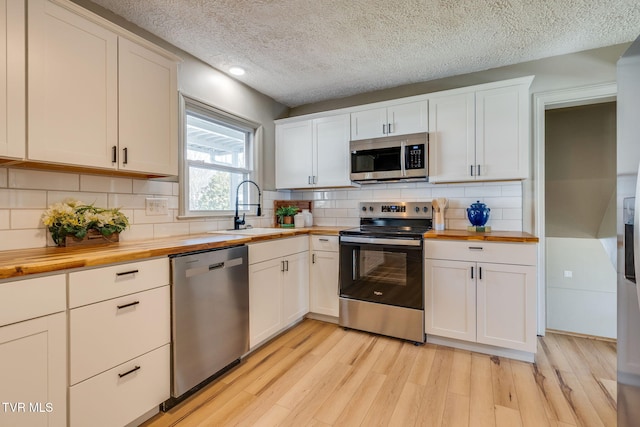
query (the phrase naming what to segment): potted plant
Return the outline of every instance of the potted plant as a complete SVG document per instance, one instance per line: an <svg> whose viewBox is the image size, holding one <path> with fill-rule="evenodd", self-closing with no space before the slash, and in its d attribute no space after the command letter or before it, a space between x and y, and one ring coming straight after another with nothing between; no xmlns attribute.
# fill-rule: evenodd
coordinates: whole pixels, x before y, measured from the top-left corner
<svg viewBox="0 0 640 427"><path fill-rule="evenodd" d="M119 241L119 234L129 225L127 217L117 209L110 209L100 208L74 200L68 199L63 202L52 205L42 214L42 221L50 232L53 240L58 246L70 246L115 242Z"/></svg>
<svg viewBox="0 0 640 427"><path fill-rule="evenodd" d="M276 215L278 218L278 223L283 227L291 227L293 224L293 216L298 212L298 208L294 206L280 206L276 211Z"/></svg>

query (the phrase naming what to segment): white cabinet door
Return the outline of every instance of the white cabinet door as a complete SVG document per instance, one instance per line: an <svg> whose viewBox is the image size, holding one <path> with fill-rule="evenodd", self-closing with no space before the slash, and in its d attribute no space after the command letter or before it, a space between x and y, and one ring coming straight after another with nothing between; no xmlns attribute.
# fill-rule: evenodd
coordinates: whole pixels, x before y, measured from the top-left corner
<svg viewBox="0 0 640 427"><path fill-rule="evenodd" d="M163 175L178 175L178 137L177 66L175 62L127 39L119 38L119 150L119 168L123 170Z"/></svg>
<svg viewBox="0 0 640 427"><path fill-rule="evenodd" d="M1 417L2 425L11 426L33 426L62 427L67 425L67 369L66 346L66 316L63 312L6 326L0 328L0 387L0 394L2 401L15 406L3 407ZM21 409L19 404L27 405Z"/></svg>
<svg viewBox="0 0 640 427"><path fill-rule="evenodd" d="M429 101L429 182L452 182L473 180L471 167L475 162L475 99L474 92L432 98Z"/></svg>
<svg viewBox="0 0 640 427"><path fill-rule="evenodd" d="M249 304L250 310L250 347L252 348L280 330L283 322L282 317L282 275L283 266L282 261L279 257L278 259L269 260L250 265L249 272L250 298Z"/></svg>
<svg viewBox="0 0 640 427"><path fill-rule="evenodd" d="M310 312L331 316L338 317L339 313L339 299L338 295L339 279L339 261L338 252L320 251L314 251L312 254L312 259L310 267Z"/></svg>
<svg viewBox="0 0 640 427"><path fill-rule="evenodd" d="M0 157L16 158L21 159L25 157L26 134L26 93L25 89L26 71L26 58L25 33L26 29L24 0L0 0Z"/></svg>
<svg viewBox="0 0 640 427"><path fill-rule="evenodd" d="M528 178L529 156L529 127L528 86L519 85L480 91L476 92L476 180L489 179L490 180Z"/></svg>
<svg viewBox="0 0 640 427"><path fill-rule="evenodd" d="M350 174L349 131L350 127L348 114L334 116L316 119L313 120L313 132L315 163L316 186L321 187L332 187L347 186L351 185Z"/></svg>
<svg viewBox="0 0 640 427"><path fill-rule="evenodd" d="M359 140L386 136L403 135L428 131L427 101L415 101L396 105L385 108L379 108L356 112L351 114L351 140Z"/></svg>
<svg viewBox="0 0 640 427"><path fill-rule="evenodd" d="M428 124L427 101L416 102L401 104L389 107L387 113L388 129L387 133L392 136L395 135L404 135L428 131Z"/></svg>
<svg viewBox="0 0 640 427"><path fill-rule="evenodd" d="M112 149L118 145L118 68L117 37L114 33L67 10L47 0L29 0L28 5L28 136L28 158L32 160L116 169L116 163L112 163Z"/></svg>
<svg viewBox="0 0 640 427"><path fill-rule="evenodd" d="M536 352L536 267L528 266L482 263L478 263L477 292L477 342L502 347L531 352Z"/></svg>
<svg viewBox="0 0 640 427"><path fill-rule="evenodd" d="M376 108L378 109L373 109L351 113L351 140L359 140L387 136L387 108Z"/></svg>
<svg viewBox="0 0 640 427"><path fill-rule="evenodd" d="M287 326L298 320L308 313L309 309L309 264L308 251L295 254L285 257L285 269L283 277L283 286L282 290L283 306L283 326Z"/></svg>
<svg viewBox="0 0 640 427"><path fill-rule="evenodd" d="M279 189L312 187L313 163L313 129L312 120L276 125L276 187Z"/></svg>
<svg viewBox="0 0 640 427"><path fill-rule="evenodd" d="M468 341L476 341L476 290L475 273L476 263L469 262L425 259L425 333Z"/></svg>

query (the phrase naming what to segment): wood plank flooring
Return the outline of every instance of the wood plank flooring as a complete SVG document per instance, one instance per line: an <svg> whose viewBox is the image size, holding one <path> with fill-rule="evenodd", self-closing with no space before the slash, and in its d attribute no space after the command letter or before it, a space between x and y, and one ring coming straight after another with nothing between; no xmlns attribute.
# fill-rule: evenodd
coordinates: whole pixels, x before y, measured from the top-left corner
<svg viewBox="0 0 640 427"><path fill-rule="evenodd" d="M525 427L616 426L616 343L550 333L539 339L536 363L532 364L429 344L418 346L403 341L341 328L333 324L308 319L250 355L236 368L169 412L159 414L143 425L147 427L238 426L414 426Z"/></svg>

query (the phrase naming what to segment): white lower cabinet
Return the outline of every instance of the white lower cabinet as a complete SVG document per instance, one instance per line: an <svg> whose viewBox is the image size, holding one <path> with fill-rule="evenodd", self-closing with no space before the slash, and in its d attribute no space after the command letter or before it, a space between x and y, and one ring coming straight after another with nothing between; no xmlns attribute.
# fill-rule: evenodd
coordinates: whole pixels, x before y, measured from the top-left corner
<svg viewBox="0 0 640 427"><path fill-rule="evenodd" d="M536 352L536 244L527 243L446 242L425 242L425 252L428 257L425 262L425 331L429 334L531 353Z"/></svg>
<svg viewBox="0 0 640 427"><path fill-rule="evenodd" d="M339 279L338 275L339 269L339 245L338 236L311 236L311 254L310 277L310 312L329 316L338 317L339 313L339 299L338 295Z"/></svg>
<svg viewBox="0 0 640 427"><path fill-rule="evenodd" d="M170 397L170 278L168 257L150 260L113 265L99 268L69 273L69 388L69 421L71 426L99 425L110 426L122 426L134 421Z"/></svg>
<svg viewBox="0 0 640 427"><path fill-rule="evenodd" d="M287 327L305 315L309 310L309 262L308 258L309 242L307 235L268 242L249 244L250 328L250 347L253 348Z"/></svg>
<svg viewBox="0 0 640 427"><path fill-rule="evenodd" d="M63 274L29 279L0 282L0 403L0 425L15 426L36 426L61 427L67 425L67 350L65 286L67 277Z"/></svg>
<svg viewBox="0 0 640 427"><path fill-rule="evenodd" d="M0 409L0 424L8 426L33 426L62 427L67 425L66 409L66 314L63 312L0 327L0 396L3 405Z"/></svg>

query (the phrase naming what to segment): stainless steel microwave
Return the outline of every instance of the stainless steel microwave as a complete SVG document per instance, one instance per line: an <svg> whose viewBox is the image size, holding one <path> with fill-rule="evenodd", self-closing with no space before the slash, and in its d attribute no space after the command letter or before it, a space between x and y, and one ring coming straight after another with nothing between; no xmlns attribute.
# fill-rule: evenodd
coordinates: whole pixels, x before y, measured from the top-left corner
<svg viewBox="0 0 640 427"><path fill-rule="evenodd" d="M351 168L350 179L355 182L365 183L394 180L392 181L427 180L428 176L428 133L417 133L407 135L352 141L350 142L351 162Z"/></svg>

